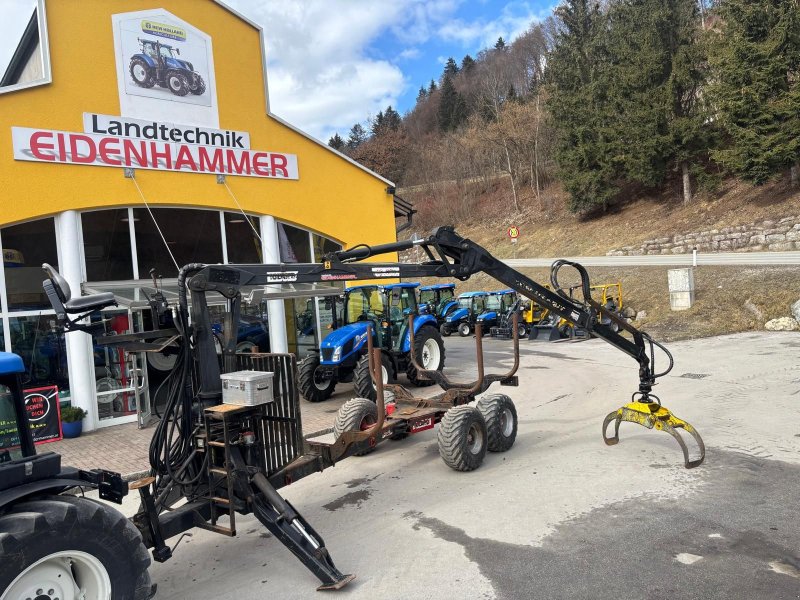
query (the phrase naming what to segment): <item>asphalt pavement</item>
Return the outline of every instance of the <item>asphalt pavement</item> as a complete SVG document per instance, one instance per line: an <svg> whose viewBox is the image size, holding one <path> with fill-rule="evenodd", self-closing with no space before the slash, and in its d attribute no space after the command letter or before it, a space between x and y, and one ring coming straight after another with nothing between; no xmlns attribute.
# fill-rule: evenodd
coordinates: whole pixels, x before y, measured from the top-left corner
<svg viewBox="0 0 800 600"><path fill-rule="evenodd" d="M505 453L487 455L482 467L471 473L452 472L439 457L435 429L382 445L367 457L354 457L280 490L324 538L338 569L358 576L347 588L333 594L347 599L470 598L592 598L800 599L800 523L797 494L800 477L800 333L744 333L671 344L677 365L656 389L664 404L699 429L708 450L704 465L686 470L677 444L668 434L625 422L621 428L619 445L607 447L599 434L604 416L627 402L638 383L636 362L599 340L571 343L523 342L519 387L491 389L508 393L516 403L520 421L515 446ZM150 568L160 599L315 598L318 581L252 517L237 518L238 537L233 539L198 530L180 542L171 561ZM474 369L473 339L447 338L449 373L467 378ZM509 367L512 358L506 342L486 340L487 369Z"/></svg>

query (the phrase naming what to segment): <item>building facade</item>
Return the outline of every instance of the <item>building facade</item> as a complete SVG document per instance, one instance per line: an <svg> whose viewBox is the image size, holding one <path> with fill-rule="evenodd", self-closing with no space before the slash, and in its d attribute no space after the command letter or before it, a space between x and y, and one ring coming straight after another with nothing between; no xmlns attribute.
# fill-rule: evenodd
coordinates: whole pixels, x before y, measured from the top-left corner
<svg viewBox="0 0 800 600"><path fill-rule="evenodd" d="M59 398L88 410L87 429L137 420L143 424L158 408L161 389L173 358L169 351L128 356L97 343L97 338L83 333L60 335L42 287L42 262L58 267L75 294L112 290L120 305L95 319L106 336L147 329L153 325L148 302L157 287L169 298L175 297L178 267L191 262L218 263L306 262L320 260L325 252L359 243L376 244L396 240L397 204L392 184L269 113L264 42L261 29L217 0L83 0L79 2L41 1L0 84L0 129L7 137L0 145L0 242L4 263L0 275L0 348L20 354L26 363L26 387L57 386ZM245 308L237 337L241 351L290 351L302 356L317 345L335 304L295 291L286 298L252 303Z"/></svg>

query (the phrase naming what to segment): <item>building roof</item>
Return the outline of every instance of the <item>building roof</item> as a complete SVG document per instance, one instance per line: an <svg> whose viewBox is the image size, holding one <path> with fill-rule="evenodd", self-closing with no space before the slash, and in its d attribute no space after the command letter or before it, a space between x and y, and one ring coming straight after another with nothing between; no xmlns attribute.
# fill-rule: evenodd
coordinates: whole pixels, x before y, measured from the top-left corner
<svg viewBox="0 0 800 600"><path fill-rule="evenodd" d="M16 84L34 52L39 42L39 30L38 25L37 10L34 10L14 53L0 81L0 87L10 86Z"/></svg>

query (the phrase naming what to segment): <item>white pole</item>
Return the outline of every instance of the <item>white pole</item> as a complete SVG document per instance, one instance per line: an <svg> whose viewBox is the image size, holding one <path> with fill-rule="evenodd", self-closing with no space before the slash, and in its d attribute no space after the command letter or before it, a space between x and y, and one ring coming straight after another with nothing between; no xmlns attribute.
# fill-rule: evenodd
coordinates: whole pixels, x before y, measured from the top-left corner
<svg viewBox="0 0 800 600"><path fill-rule="evenodd" d="M71 404L86 410L88 414L84 421L85 429L89 432L97 427L98 417L91 336L83 332L72 332L65 335L69 376ZM59 271L69 284L73 299L81 295L82 272L80 251L81 245L79 230L78 213L72 209L57 215L56 220L60 250L60 258Z"/></svg>
<svg viewBox="0 0 800 600"><path fill-rule="evenodd" d="M695 267L697 266L697 249L695 246L692 251L692 256L693 254L692 261L692 266Z"/></svg>
<svg viewBox="0 0 800 600"><path fill-rule="evenodd" d="M270 351L274 353L283 353L288 352L285 311L283 300L269 300L267 304L270 342ZM263 260L265 264L281 263L277 225L273 216L260 216L260 225L262 244ZM276 291L280 291L280 286L271 286Z"/></svg>

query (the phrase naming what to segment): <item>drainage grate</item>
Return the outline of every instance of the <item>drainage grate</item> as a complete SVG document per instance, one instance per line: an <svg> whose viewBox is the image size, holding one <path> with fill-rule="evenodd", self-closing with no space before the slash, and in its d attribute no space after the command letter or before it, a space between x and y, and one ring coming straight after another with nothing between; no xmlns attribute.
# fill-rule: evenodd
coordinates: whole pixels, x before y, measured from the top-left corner
<svg viewBox="0 0 800 600"><path fill-rule="evenodd" d="M685 373L679 376L682 378L697 379L701 379L705 378L709 376L709 374L697 373Z"/></svg>

